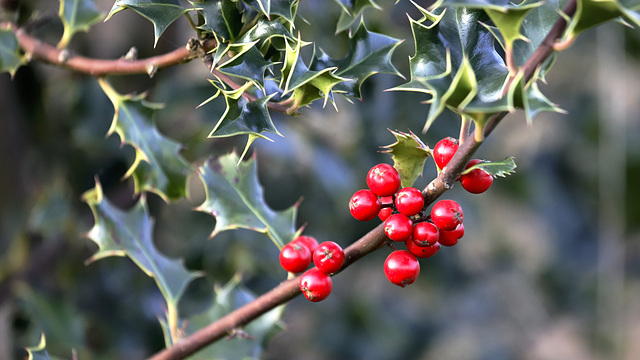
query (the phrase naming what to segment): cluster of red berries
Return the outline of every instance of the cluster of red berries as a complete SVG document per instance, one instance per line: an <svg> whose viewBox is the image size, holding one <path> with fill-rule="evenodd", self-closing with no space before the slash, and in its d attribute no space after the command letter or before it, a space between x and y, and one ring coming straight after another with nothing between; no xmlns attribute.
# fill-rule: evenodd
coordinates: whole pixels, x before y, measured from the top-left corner
<svg viewBox="0 0 640 360"><path fill-rule="evenodd" d="M412 187L401 188L401 179L395 168L387 164L378 164L368 171L366 181L369 188L357 191L352 197L349 203L349 208L353 217L361 221L367 221L379 217L384 223L384 230L387 237L394 242L404 242L408 250L395 250L387 258L384 265L385 276L393 283L403 287L414 282L419 275L420 267L417 258L428 258L438 252L441 246L454 246L464 234L463 211L459 204L452 200L442 200L435 203L428 215L424 211L424 197L421 191ZM481 169L475 169L459 178L464 189L472 193L482 193L490 187L493 180L492 175ZM445 168L459 147L453 138L446 138L437 143L433 152L435 162L439 169ZM467 168L476 164L482 160L473 160L468 163Z"/></svg>
<svg viewBox="0 0 640 360"><path fill-rule="evenodd" d="M328 241L319 244L315 238L308 236L298 236L296 239L284 246L281 250L279 257L280 263L283 268L289 272L294 273L306 272L300 277L299 286L305 297L312 302L317 302L323 300L328 297L332 290L332 282L330 274L337 272L343 266L345 255L343 250L336 242ZM312 262L316 268L307 269Z"/></svg>

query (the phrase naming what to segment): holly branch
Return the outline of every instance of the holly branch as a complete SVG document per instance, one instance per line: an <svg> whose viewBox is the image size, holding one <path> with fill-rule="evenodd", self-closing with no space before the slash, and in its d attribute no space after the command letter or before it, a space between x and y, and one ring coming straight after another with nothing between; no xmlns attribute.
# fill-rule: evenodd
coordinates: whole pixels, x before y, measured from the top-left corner
<svg viewBox="0 0 640 360"><path fill-rule="evenodd" d="M171 347L163 350L152 356L149 360L176 360L183 359L229 334L234 330L250 322L268 311L293 299L301 293L298 286L299 276L283 282L270 291L196 332L178 341ZM490 116L482 130L482 136L472 136L462 143L452 159L446 167L423 191L425 199L425 207L431 204L444 193L451 188L472 156L500 122L509 112L503 111ZM537 70L554 51L554 45L562 36L567 26L567 19L571 18L576 12L576 0L570 0L542 42L526 62L519 70L522 74L525 83L531 79ZM389 241L384 232L383 224L380 224L344 250L345 254L345 262L340 272L361 258L382 247ZM514 83L508 83L505 94L509 89Z"/></svg>

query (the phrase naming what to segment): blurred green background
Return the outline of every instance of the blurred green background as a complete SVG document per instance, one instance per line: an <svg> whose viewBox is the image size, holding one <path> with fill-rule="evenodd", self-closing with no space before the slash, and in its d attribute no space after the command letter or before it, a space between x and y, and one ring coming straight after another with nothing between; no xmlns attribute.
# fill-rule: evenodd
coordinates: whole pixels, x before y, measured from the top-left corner
<svg viewBox="0 0 640 360"><path fill-rule="evenodd" d="M334 278L334 291L326 301L314 304L299 296L288 305L284 316L285 330L274 336L261 357L265 359L582 359L636 359L640 357L640 241L640 120L640 32L615 23L590 31L559 56L541 89L568 114L542 113L528 126L519 111L507 117L479 150L477 157L495 160L514 155L518 166L516 174L496 181L487 194L471 196L458 186L444 195L463 204L466 234L456 247L442 249L435 257L423 260L420 278L410 287L400 288L387 282L381 268L389 250L381 249ZM109 199L124 209L135 203L132 180L121 180L135 156L132 147L122 146L116 135L105 138L114 109L93 78L35 62L21 68L12 80L6 72L0 77L0 360L25 356L22 347L37 344L41 331L46 332L49 353L68 359L75 348L80 359L140 359L162 348L164 339L156 317L163 312L164 302L154 283L127 258L108 258L89 265L83 264L97 248L85 235L94 223L90 210L79 198L99 178ZM258 140L253 145L267 202L275 209L286 209L302 197L298 219L306 234L348 246L378 223L357 223L347 210L348 197L365 185L365 174L373 164L391 161L379 148L395 141L387 129L421 131L428 108L419 94L383 91L403 82L401 78L377 74L364 83L363 102L338 100L338 111L316 105L298 117L271 114L283 137L272 136L273 142ZM213 216L191 210L204 200L203 187L193 175L189 198L169 205L151 193L148 197L157 245L167 256L184 258L188 269L205 271L206 277L193 281L180 307L183 315L198 313L211 298L213 285L223 285L237 272L251 291L262 294L287 276L277 262L277 250L266 236L243 230L226 232L208 240L215 223ZM148 91L150 100L167 104L154 117L162 133L185 144L183 156L199 165L207 158L243 148L245 138L206 139L225 106L221 98L198 110L194 108L213 93L205 65L195 62L162 70L151 80L146 75L109 78L120 93ZM153 50L151 23L126 10L71 41L73 51L96 58L119 58L135 45L143 58L183 46L192 33L184 18L172 25ZM409 1L379 1L384 11L365 10L366 27L406 41L397 48L392 61L408 79L408 58L414 51L407 16L420 17ZM302 1L300 13L310 24L297 24L304 37L335 57L345 53L347 34L333 35L340 10L334 1ZM33 28L33 34L55 44L63 29L56 17L57 1L22 1L24 8L36 8L45 20ZM457 135L458 117L446 112L422 139L432 147L441 137ZM416 186L424 187L436 173L430 159ZM106 13L114 1L99 0L95 4Z"/></svg>

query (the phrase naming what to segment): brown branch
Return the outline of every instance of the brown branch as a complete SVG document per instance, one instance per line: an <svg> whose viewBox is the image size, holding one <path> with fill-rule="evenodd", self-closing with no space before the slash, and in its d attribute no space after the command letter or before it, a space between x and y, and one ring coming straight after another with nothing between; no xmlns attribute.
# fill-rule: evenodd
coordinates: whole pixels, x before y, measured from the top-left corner
<svg viewBox="0 0 640 360"><path fill-rule="evenodd" d="M150 358L150 360L176 360L183 359L230 333L233 329L244 325L275 307L285 303L300 294L298 286L299 276L282 283L275 288L259 297L254 301L228 314L217 321L189 336L179 341L171 347L162 351ZM451 188L463 169L482 142L474 136L463 143L449 163L438 176L423 192L425 196L425 206L429 205L446 191ZM382 223L360 239L345 249L345 263L341 271L361 258L383 246L388 240L385 236ZM552 52L555 41L561 37L566 26L566 21L560 17L543 42L534 53L531 58L523 67L526 82L532 77L536 70ZM490 117L484 131L485 138L508 112L502 112ZM563 10L568 16L574 15L576 0L571 0Z"/></svg>
<svg viewBox="0 0 640 360"><path fill-rule="evenodd" d="M78 72L92 75L98 77L109 75L147 74L153 69L158 69L188 62L201 55L200 48L205 52L216 47L216 39L207 39L195 47L191 41L186 47L176 49L168 53L144 59L130 60L123 58L115 60L94 59L72 54L64 49L59 49L28 34L24 29L18 28L13 23L1 23L0 28L11 28L14 32L22 49L30 58Z"/></svg>

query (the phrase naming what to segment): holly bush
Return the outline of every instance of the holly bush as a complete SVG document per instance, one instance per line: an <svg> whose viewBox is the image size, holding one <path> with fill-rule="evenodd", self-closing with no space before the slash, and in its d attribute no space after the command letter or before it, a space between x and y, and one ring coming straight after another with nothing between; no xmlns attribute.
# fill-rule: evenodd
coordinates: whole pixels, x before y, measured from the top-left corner
<svg viewBox="0 0 640 360"><path fill-rule="evenodd" d="M35 1L1 0L0 51L3 168L0 185L1 242L0 311L4 320L0 358L300 359L343 358L577 358L634 356L626 341L633 333L636 252L625 255L625 236L637 231L633 183L639 167L627 147L635 126L625 121L636 113L633 69L625 59L636 56L637 32L620 29L640 25L639 1L569 1L440 0L435 2L252 0L79 0ZM598 75L587 73L596 59Z"/></svg>

